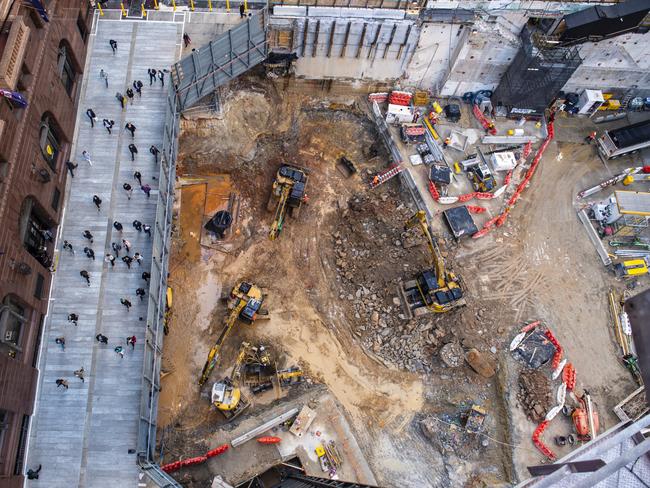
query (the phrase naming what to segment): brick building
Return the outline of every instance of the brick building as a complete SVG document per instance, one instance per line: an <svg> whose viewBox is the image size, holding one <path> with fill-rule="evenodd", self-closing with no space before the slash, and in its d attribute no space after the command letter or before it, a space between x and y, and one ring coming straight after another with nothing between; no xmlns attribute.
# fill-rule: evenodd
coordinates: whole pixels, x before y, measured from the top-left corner
<svg viewBox="0 0 650 488"><path fill-rule="evenodd" d="M70 153L92 13L88 0L0 0L0 338L0 488L22 486L25 449L30 418L33 411L37 377L36 368L41 329L46 312L53 258L53 237L62 218L63 198L67 173L66 162Z"/></svg>

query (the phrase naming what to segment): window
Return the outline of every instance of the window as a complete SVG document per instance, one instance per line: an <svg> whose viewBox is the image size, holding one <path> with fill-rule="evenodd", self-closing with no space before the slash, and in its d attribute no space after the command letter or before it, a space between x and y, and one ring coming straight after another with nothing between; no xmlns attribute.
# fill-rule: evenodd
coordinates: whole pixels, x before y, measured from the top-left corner
<svg viewBox="0 0 650 488"><path fill-rule="evenodd" d="M45 267L48 268L52 265L52 260L48 251L48 241L53 239L47 219L43 217L44 214L32 197L26 197L21 208L20 221L20 231L23 245L31 255Z"/></svg>
<svg viewBox="0 0 650 488"><path fill-rule="evenodd" d="M59 46L58 63L58 70L60 77L68 95L72 95L73 92L76 75L69 52L69 49L64 41L61 41Z"/></svg>
<svg viewBox="0 0 650 488"><path fill-rule="evenodd" d="M60 188L55 188L52 199L51 206L54 211L58 211L58 209L60 201L61 193L59 189Z"/></svg>
<svg viewBox="0 0 650 488"><path fill-rule="evenodd" d="M11 419L11 412L4 410L0 410L0 452L1 452L6 438L6 434L9 428Z"/></svg>
<svg viewBox="0 0 650 488"><path fill-rule="evenodd" d="M40 300L42 298L44 286L44 278L42 274L38 273L37 276L35 289L34 293L34 297Z"/></svg>
<svg viewBox="0 0 650 488"><path fill-rule="evenodd" d="M0 342L12 349L20 349L20 342L25 322L26 324L25 309L13 296L6 296L2 304L2 311L0 317Z"/></svg>
<svg viewBox="0 0 650 488"><path fill-rule="evenodd" d="M39 139L41 151L44 158L51 168L56 171L57 161L61 148L61 143L57 135L53 126L54 124L51 116L46 114L45 114L41 121L40 134L40 139Z"/></svg>
<svg viewBox="0 0 650 488"><path fill-rule="evenodd" d="M77 18L77 27L83 41L86 42L88 34L88 31L86 25L81 13L80 11Z"/></svg>
<svg viewBox="0 0 650 488"><path fill-rule="evenodd" d="M19 475L23 474L24 461L26 449L27 435L29 429L30 417L29 415L23 415L17 452L16 459L14 467L14 475L18 476Z"/></svg>

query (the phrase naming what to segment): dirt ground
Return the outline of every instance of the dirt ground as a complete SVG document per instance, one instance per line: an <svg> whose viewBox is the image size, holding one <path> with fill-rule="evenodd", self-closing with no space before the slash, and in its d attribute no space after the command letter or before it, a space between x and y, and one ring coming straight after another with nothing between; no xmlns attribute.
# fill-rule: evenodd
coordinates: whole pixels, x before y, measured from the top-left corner
<svg viewBox="0 0 650 488"><path fill-rule="evenodd" d="M590 148L569 141L551 144L537 174L504 228L478 241L440 242L450 265L463 276L468 288L468 307L442 316L403 320L395 286L428 264L425 245L415 231L403 231L403 223L412 213L396 179L373 191L368 190L369 175L386 167L386 155L360 102L354 99L316 98L246 77L229 88L223 118L184 121L180 144L178 176L228 174L241 203L232 238L220 250L200 248L195 229L204 205L194 186L182 187L171 270L174 304L171 332L166 339L163 369L172 373L164 378L159 419L166 450L165 462L194 455L202 448L200 431L224 424L218 413L209 407L207 387L200 391L196 383L208 351L220 331L225 311L218 301L220 293L244 278L266 288L271 319L235 329L223 350L223 360L210 379L226 374L242 339L274 346L287 364L300 364L312 381L326 384L347 412L359 442L381 486L504 486L526 476L522 466L542 461L529 439L534 427L516 401L518 366L505 350L522 322L541 318L554 331L578 371L578 381L588 385L602 411L601 426L612 426L611 407L635 388L629 376L616 359L605 293L612 284L575 215L574 194L607 173ZM309 168L308 203L296 220L289 220L277 241L269 241L267 236L272 217L265 209L274 175L282 161ZM450 425L430 418L451 419L463 408L478 403L487 409L486 432L471 453L454 452L429 442L437 421L443 439ZM452 341L477 350L500 367L497 375L486 380L464 365L450 369L438 357L439 348ZM342 154L356 163L360 173L350 178L343 177L334 164ZM252 407L275 400L268 395Z"/></svg>

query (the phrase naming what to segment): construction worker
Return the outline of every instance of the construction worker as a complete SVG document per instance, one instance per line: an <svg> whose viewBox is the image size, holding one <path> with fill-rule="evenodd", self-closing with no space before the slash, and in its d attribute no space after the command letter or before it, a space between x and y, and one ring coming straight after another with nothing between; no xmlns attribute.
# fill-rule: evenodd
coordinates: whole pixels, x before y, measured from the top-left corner
<svg viewBox="0 0 650 488"><path fill-rule="evenodd" d="M380 180L378 175L375 175L373 179L373 185L376 186L379 184Z"/></svg>
<svg viewBox="0 0 650 488"><path fill-rule="evenodd" d="M586 143L589 144L590 144L595 141L597 133L595 132L597 131L592 131L585 139Z"/></svg>
<svg viewBox="0 0 650 488"><path fill-rule="evenodd" d="M450 137L446 137L444 140L443 144L443 148L447 148L451 142L451 141Z"/></svg>

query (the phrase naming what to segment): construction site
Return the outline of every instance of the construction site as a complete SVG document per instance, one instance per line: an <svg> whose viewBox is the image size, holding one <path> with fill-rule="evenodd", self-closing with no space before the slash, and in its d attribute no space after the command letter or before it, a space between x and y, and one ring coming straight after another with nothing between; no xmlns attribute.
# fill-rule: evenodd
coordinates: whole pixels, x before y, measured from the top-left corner
<svg viewBox="0 0 650 488"><path fill-rule="evenodd" d="M650 125L649 0L608 4L537 2L370 2L363 4L241 4L202 2L121 6L104 3L103 15L179 24L178 59L171 67L160 177L156 229L164 229L151 254L161 277L152 279L147 329L165 331L150 341L160 350L146 357L137 457L152 486L203 488L309 486L427 487L586 486L646 486L650 483L644 379L649 371L650 275Z"/></svg>

